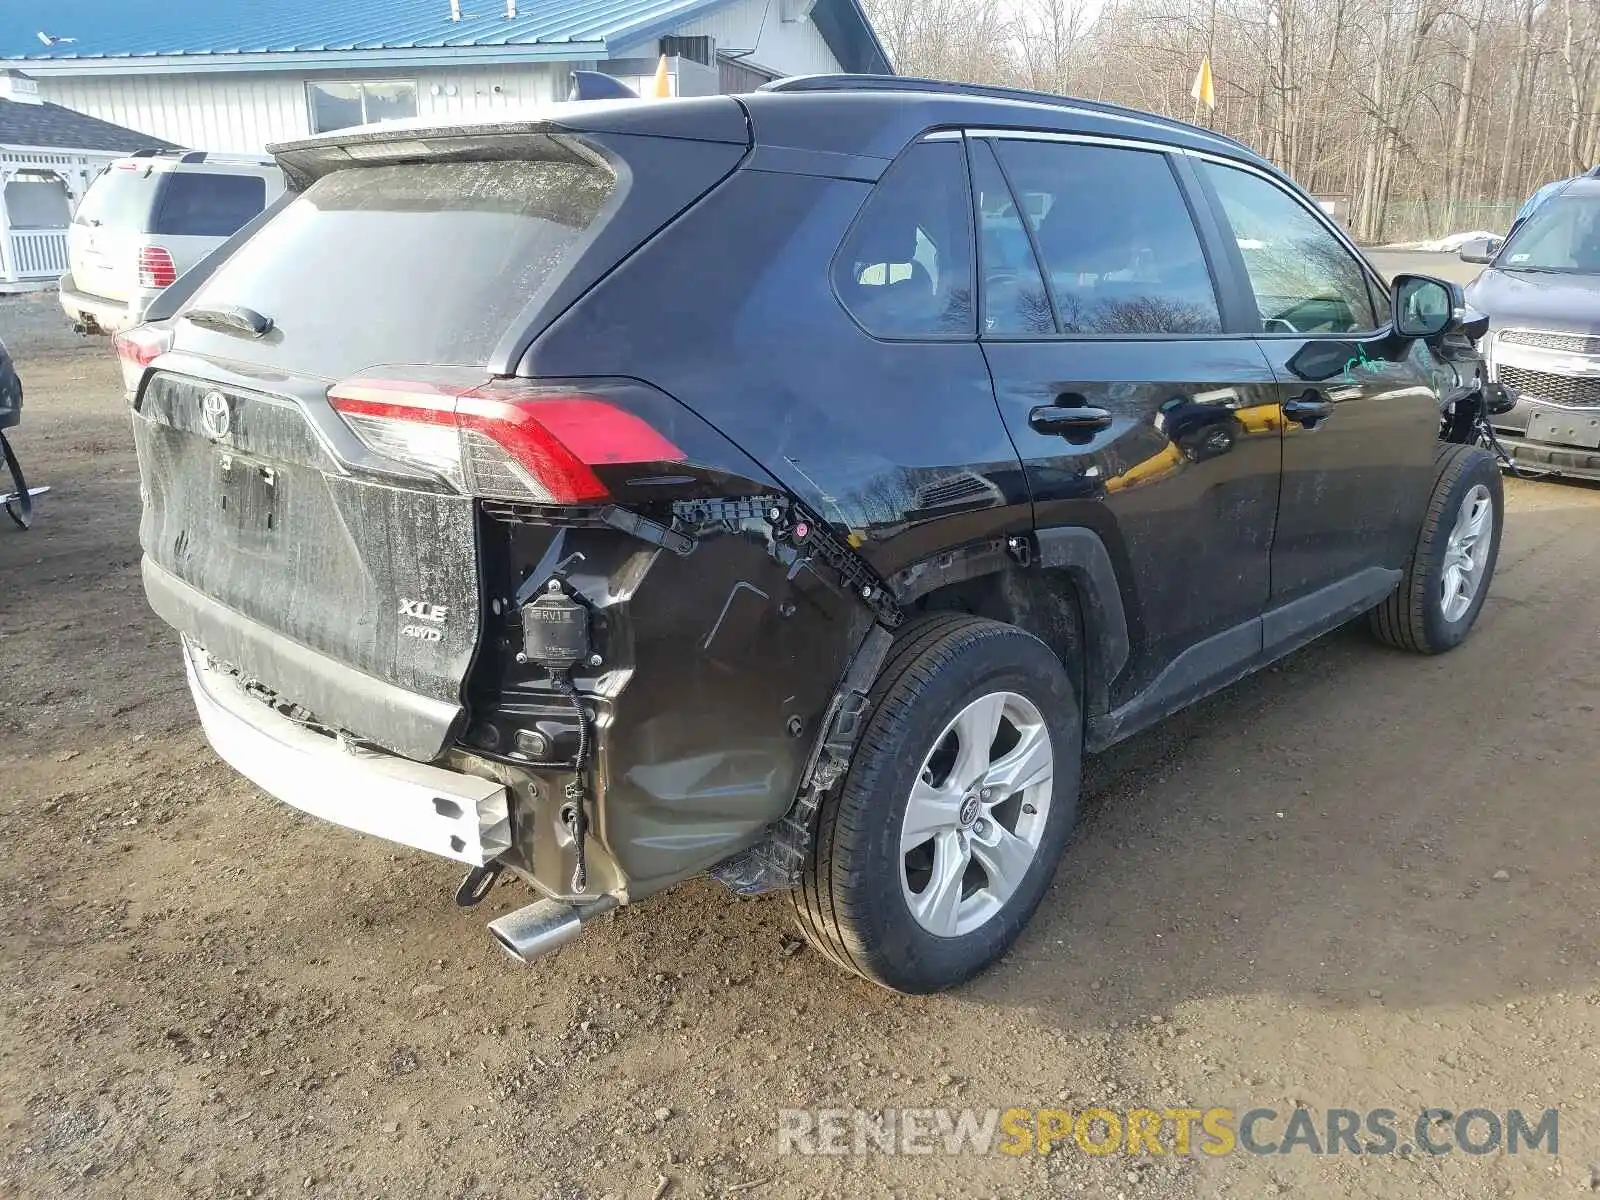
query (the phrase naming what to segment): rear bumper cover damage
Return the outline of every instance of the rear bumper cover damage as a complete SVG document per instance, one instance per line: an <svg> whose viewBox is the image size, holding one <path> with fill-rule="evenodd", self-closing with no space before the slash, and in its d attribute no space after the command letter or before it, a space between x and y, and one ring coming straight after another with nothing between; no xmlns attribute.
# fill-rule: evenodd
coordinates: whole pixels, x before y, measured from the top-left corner
<svg viewBox="0 0 1600 1200"><path fill-rule="evenodd" d="M235 677L216 666L205 651L185 638L184 652L187 677L206 736L218 756L275 798L320 819L471 865L486 865L511 847L508 790L499 783L355 746L292 721L247 693Z"/></svg>
<svg viewBox="0 0 1600 1200"><path fill-rule="evenodd" d="M246 617L195 588L146 556L141 567L147 599L158 616L216 656L253 678L270 679L274 689L290 697L333 728L356 729L374 713L383 713L382 740L391 750L422 762L435 759L442 753L463 711L460 704L448 704L407 690L340 663Z"/></svg>

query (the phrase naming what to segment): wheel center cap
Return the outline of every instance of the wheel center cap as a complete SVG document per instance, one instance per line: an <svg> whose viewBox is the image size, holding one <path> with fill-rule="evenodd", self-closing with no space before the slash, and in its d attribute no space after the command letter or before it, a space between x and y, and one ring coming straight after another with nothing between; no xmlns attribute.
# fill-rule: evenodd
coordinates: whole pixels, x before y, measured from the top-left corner
<svg viewBox="0 0 1600 1200"><path fill-rule="evenodd" d="M980 812L980 800L976 794L968 794L963 800L958 813L958 822L962 828L970 828L976 821Z"/></svg>

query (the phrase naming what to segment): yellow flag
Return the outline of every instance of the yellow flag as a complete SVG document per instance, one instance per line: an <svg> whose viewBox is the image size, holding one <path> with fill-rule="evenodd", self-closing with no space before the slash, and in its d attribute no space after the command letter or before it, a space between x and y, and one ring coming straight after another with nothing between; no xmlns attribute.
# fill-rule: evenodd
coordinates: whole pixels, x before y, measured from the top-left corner
<svg viewBox="0 0 1600 1200"><path fill-rule="evenodd" d="M1215 98L1212 71L1209 56L1204 56L1198 72L1191 93L1195 100L1211 109L1215 109Z"/></svg>
<svg viewBox="0 0 1600 1200"><path fill-rule="evenodd" d="M657 98L665 98L673 96L667 56L662 55L659 60L658 67L654 78L653 96Z"/></svg>

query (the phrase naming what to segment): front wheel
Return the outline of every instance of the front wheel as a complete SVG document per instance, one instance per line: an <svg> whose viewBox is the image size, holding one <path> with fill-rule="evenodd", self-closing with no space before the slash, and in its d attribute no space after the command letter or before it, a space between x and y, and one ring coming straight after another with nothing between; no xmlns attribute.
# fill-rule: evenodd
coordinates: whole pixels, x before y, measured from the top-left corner
<svg viewBox="0 0 1600 1200"><path fill-rule="evenodd" d="M1070 678L1048 646L1012 626L962 615L941 615L913 624L901 635L873 691L872 714L842 787L825 799L802 885L792 894L801 930L812 944L840 965L898 992L925 993L956 985L991 964L1014 942L1046 891L1077 815L1082 723Z"/></svg>
<svg viewBox="0 0 1600 1200"><path fill-rule="evenodd" d="M1496 564L1504 516L1503 481L1494 456L1477 445L1443 444L1438 452L1433 490L1415 548L1396 591L1370 613L1370 626L1376 637L1390 646L1435 655L1454 648L1466 638L1484 604Z"/></svg>

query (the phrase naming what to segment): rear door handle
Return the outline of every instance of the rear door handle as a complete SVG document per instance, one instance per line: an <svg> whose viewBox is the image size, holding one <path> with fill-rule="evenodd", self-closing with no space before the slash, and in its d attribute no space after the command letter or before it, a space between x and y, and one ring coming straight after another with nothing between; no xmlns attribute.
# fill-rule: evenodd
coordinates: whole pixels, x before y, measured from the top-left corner
<svg viewBox="0 0 1600 1200"><path fill-rule="evenodd" d="M1331 416L1334 410L1333 402L1313 391L1308 391L1282 404L1282 411L1285 418L1299 423L1308 428L1313 428L1321 421Z"/></svg>
<svg viewBox="0 0 1600 1200"><path fill-rule="evenodd" d="M1046 405L1033 408L1029 414L1029 424L1034 431L1042 434L1051 435L1086 437L1110 428L1114 419L1111 413L1102 408L1086 406L1066 407L1059 405Z"/></svg>

